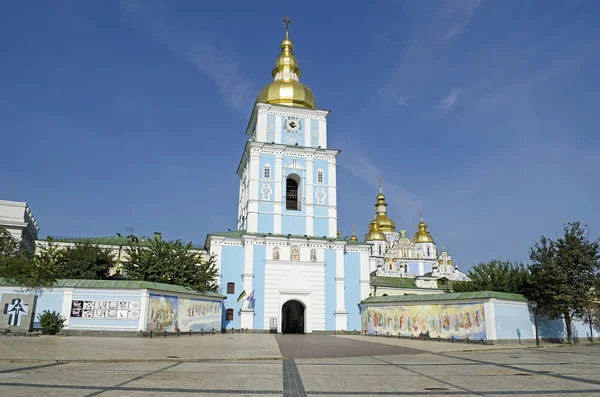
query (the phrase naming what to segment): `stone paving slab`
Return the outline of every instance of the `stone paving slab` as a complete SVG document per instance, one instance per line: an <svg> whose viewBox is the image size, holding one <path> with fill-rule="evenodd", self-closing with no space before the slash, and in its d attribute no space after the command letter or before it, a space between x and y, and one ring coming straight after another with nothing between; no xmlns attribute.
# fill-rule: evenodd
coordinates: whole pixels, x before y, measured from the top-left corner
<svg viewBox="0 0 600 397"><path fill-rule="evenodd" d="M201 335L161 338L73 337L42 336L34 338L12 338L9 343L0 343L0 362L45 362L68 361L104 361L108 362L129 361L159 361L229 360L250 359L282 359L279 347L273 335L264 334L230 334Z"/></svg>
<svg viewBox="0 0 600 397"><path fill-rule="evenodd" d="M276 335L276 339L280 349L283 358L313 358L346 357L371 355L416 354L425 352L412 348L397 346L391 346L372 343L368 341L340 338L328 335L300 335L290 334L288 335Z"/></svg>

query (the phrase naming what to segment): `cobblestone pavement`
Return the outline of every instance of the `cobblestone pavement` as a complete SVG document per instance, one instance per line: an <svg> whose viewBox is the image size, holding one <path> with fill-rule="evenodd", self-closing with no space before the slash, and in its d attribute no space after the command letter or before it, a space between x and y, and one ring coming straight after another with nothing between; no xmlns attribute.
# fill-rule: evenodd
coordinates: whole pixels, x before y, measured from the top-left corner
<svg viewBox="0 0 600 397"><path fill-rule="evenodd" d="M196 395L211 396L415 396L589 396L600 395L600 346L592 345L568 347L439 352L398 351L394 345L385 355L379 350L368 351L369 347L386 347L382 344L346 340L346 347L360 353L358 357L296 358L269 360L232 360L193 362L182 359L176 362L87 362L22 363L0 362L0 397L42 395L46 397L55 396L163 396L167 397ZM329 337L336 350L342 351L340 342L346 339L329 336L320 336L312 341L309 337L297 338L299 352L303 344L310 349L326 344ZM248 338L238 338L228 346L228 350L240 349L246 353L251 350L246 344L253 341ZM155 340L159 356L164 353L159 343L174 343L169 340ZM100 338L91 338L90 344L98 343ZM2 345L10 341L2 339Z"/></svg>

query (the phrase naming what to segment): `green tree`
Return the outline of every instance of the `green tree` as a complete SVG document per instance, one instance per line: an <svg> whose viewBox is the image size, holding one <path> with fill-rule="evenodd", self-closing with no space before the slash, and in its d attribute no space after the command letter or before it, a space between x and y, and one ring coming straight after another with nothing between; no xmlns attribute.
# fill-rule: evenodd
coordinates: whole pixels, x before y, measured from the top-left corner
<svg viewBox="0 0 600 397"><path fill-rule="evenodd" d="M586 308L590 307L593 288L596 281L596 273L600 266L600 247L598 241L590 241L586 234L586 226L582 227L580 222L570 222L563 227L564 235L554 241L543 236L530 250L530 258L532 263L530 267L531 274L530 285L526 293L528 298L537 303L537 313L544 315L551 319L564 319L569 344L573 342L571 319L585 317Z"/></svg>
<svg viewBox="0 0 600 397"><path fill-rule="evenodd" d="M523 264L509 261L493 260L480 263L474 266L468 271L467 275L471 281L460 281L452 283L452 289L456 292L492 291L523 294L526 290L529 277L529 271Z"/></svg>
<svg viewBox="0 0 600 397"><path fill-rule="evenodd" d="M38 247L36 256L25 249L20 256L0 256L0 276L10 282L26 288L27 290L38 291L40 288L52 286L60 276L60 272L56 264L59 254L58 249L51 243Z"/></svg>
<svg viewBox="0 0 600 397"><path fill-rule="evenodd" d="M20 248L20 244L18 240L12 236L10 232L4 228L0 228L0 257L15 257L19 254Z"/></svg>
<svg viewBox="0 0 600 397"><path fill-rule="evenodd" d="M157 282L179 285L191 288L198 291L205 291L216 290L216 278L218 273L213 256L205 260L198 251L192 250L192 243L184 244L180 241L165 241L156 238L149 240L147 247L135 243L126 248L128 259L124 263L124 267L129 279Z"/></svg>
<svg viewBox="0 0 600 397"><path fill-rule="evenodd" d="M77 242L74 246L64 249L60 254L58 265L62 277L72 279L89 279L100 280L104 279L108 276L110 271L115 265L115 259L110 249L105 249L88 242Z"/></svg>

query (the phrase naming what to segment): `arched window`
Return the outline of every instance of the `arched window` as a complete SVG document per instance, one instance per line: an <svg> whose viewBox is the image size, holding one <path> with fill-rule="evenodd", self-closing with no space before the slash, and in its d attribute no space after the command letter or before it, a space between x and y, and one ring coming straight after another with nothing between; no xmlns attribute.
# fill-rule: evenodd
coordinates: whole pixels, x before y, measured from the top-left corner
<svg viewBox="0 0 600 397"><path fill-rule="evenodd" d="M228 282L227 285L227 294L234 294L235 292L235 283L231 282Z"/></svg>
<svg viewBox="0 0 600 397"><path fill-rule="evenodd" d="M317 253L316 249L311 249L310 252L310 259L312 262L316 262L317 260Z"/></svg>
<svg viewBox="0 0 600 397"><path fill-rule="evenodd" d="M234 315L234 310L232 309L227 309L226 312L226 321L233 321Z"/></svg>
<svg viewBox="0 0 600 397"><path fill-rule="evenodd" d="M408 265L406 264L404 264L404 272L407 273L408 273Z"/></svg>
<svg viewBox="0 0 600 397"><path fill-rule="evenodd" d="M273 247L273 260L279 260L280 258L280 252L279 248L275 247L274 249Z"/></svg>
<svg viewBox="0 0 600 397"><path fill-rule="evenodd" d="M430 257L430 248L431 247L427 246L427 256Z"/></svg>
<svg viewBox="0 0 600 397"><path fill-rule="evenodd" d="M292 261L299 261L300 259L300 250L298 246L293 246L291 247L290 256Z"/></svg>
<svg viewBox="0 0 600 397"><path fill-rule="evenodd" d="M300 210L300 197L299 193L300 189L300 184L301 178L296 174L290 174L286 179L286 209L291 210Z"/></svg>
<svg viewBox="0 0 600 397"><path fill-rule="evenodd" d="M378 248L379 254L380 255L382 255L382 248L380 244Z"/></svg>

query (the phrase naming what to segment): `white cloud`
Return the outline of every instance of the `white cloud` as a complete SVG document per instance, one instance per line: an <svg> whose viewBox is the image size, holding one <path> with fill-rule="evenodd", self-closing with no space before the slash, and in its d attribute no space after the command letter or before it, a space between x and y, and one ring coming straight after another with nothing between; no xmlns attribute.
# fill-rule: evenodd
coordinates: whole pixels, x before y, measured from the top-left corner
<svg viewBox="0 0 600 397"><path fill-rule="evenodd" d="M223 97L232 108L242 113L247 113L248 104L254 101L254 91L246 78L241 74L237 60L223 49L224 44L200 26L186 26L183 22L167 17L168 13L166 11L167 3L160 1L121 0L119 3L124 20L140 31L148 35L177 55L183 57L190 62L201 72L211 79L218 88Z"/></svg>
<svg viewBox="0 0 600 397"><path fill-rule="evenodd" d="M445 112L449 110L460 98L462 94L461 90L457 88L456 88L452 90L450 94L445 97L441 100L439 105L442 111Z"/></svg>
<svg viewBox="0 0 600 397"><path fill-rule="evenodd" d="M446 31L442 38L442 42L454 37L460 35L472 18L476 10L480 5L482 1L480 0L452 0L446 2L446 6L443 8L443 12L448 18L451 24L450 28Z"/></svg>

